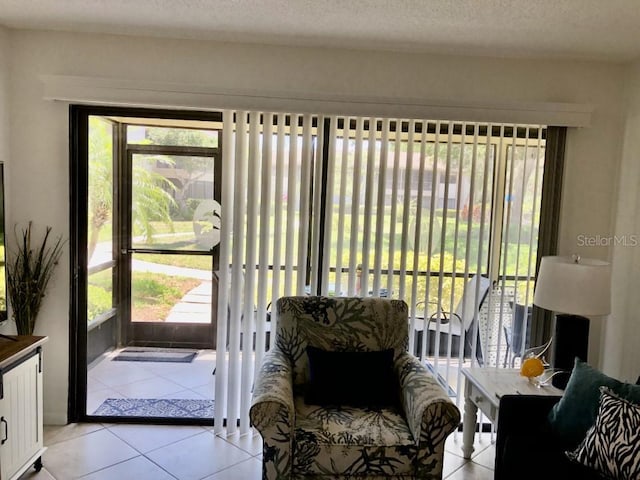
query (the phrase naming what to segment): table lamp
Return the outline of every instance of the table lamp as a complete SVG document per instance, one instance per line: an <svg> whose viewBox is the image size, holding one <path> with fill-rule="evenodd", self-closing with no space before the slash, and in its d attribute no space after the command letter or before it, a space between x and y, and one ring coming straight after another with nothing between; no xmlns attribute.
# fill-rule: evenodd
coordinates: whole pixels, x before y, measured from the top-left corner
<svg viewBox="0 0 640 480"><path fill-rule="evenodd" d="M553 377L553 385L564 390L567 383L574 364L575 356L587 362L589 327L589 320L586 315L592 316L607 315L611 309L611 298L610 289L611 271L609 262L591 259L585 259L573 254L572 257L549 256L542 258L534 292L534 305L556 312L552 368L566 371Z"/></svg>

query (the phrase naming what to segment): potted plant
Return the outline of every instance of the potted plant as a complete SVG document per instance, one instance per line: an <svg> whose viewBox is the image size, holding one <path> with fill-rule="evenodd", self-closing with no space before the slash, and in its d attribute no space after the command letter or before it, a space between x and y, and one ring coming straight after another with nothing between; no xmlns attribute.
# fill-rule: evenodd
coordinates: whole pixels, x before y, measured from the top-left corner
<svg viewBox="0 0 640 480"><path fill-rule="evenodd" d="M12 308L12 314L19 335L33 335L36 319L49 282L62 253L62 236L51 242L49 238L52 228L47 226L45 235L41 243L33 249L32 244L32 222L28 223L27 229L22 229L21 239L16 232L16 238L18 246L17 251L12 253L7 264L7 286L8 294Z"/></svg>

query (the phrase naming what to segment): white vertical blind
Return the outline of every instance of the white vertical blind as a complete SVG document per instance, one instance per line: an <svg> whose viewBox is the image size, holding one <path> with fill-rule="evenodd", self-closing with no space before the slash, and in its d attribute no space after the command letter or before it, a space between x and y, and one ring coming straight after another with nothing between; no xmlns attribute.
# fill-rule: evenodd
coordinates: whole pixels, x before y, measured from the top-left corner
<svg viewBox="0 0 640 480"><path fill-rule="evenodd" d="M312 116L307 114L303 118L303 128L301 170L300 195L300 203L299 207L300 217L299 223L301 226L305 225L309 225L311 216L310 208L311 187L311 174L313 166L312 122L313 120ZM297 262L298 268L296 294L303 295L307 284L306 268L308 257L308 244L310 233L309 228L298 228L298 258Z"/></svg>
<svg viewBox="0 0 640 480"><path fill-rule="evenodd" d="M289 138L288 145L289 149L288 168L288 183L286 196L287 212L287 218L285 256L285 263L284 261L285 272L284 295L289 296L293 294L293 281L295 245L294 244L297 223L296 210L299 206L297 199L298 193L297 187L299 180L299 176L300 164L298 160L298 115L292 115L290 118Z"/></svg>
<svg viewBox="0 0 640 480"><path fill-rule="evenodd" d="M396 232L397 224L396 220L397 216L398 200L398 195L400 176L401 135L402 126L402 121L396 118L395 122L394 143L393 141L394 150L394 157L392 178L390 214L389 236L388 240L389 244L388 255L388 259L393 259L395 256ZM394 275L391 270L387 276L387 289L388 293L392 292L394 285Z"/></svg>
<svg viewBox="0 0 640 480"><path fill-rule="evenodd" d="M531 212L528 211L530 219L528 223L529 231L529 253L526 264L526 279L524 301L524 305L528 306L532 300L533 290L531 286L533 275L533 271L535 268L535 259L534 255L537 244L537 238L534 234L534 231L537 227L537 220L536 215L530 213L540 212L541 193L541 189L536 188L539 184L541 188L542 170L542 166L544 162L544 153L542 147L542 141L543 129L539 128L537 142L535 146L532 160L535 164L533 185L535 186L532 201ZM524 346L527 339L526 323L520 335L520 340ZM523 206L521 223L526 224L524 218L525 210ZM524 187L526 190L526 183Z"/></svg>
<svg viewBox="0 0 640 480"><path fill-rule="evenodd" d="M375 118L369 118L369 128L367 140L367 153L365 181L364 208L363 242L362 249L362 258L360 278L360 293L364 295L368 295L369 289L368 283L370 262L372 227L373 200L375 192L374 187L375 157L376 153L377 121Z"/></svg>
<svg viewBox="0 0 640 480"><path fill-rule="evenodd" d="M380 291L382 282L382 271L383 249L385 238L385 210L387 182L387 164L389 156L389 133L390 123L389 119L383 119L382 124L382 134L380 150L377 204L377 208L375 232L376 243L375 243L374 266L373 295L376 296L380 295Z"/></svg>
<svg viewBox="0 0 640 480"><path fill-rule="evenodd" d="M227 432L249 433L248 412L254 374L261 362L268 338L275 333L277 319L271 305L284 294L378 295L404 299L410 305L410 349L427 362L449 392L460 401L462 365L502 366L514 357L505 350L513 323L511 311L515 303L530 305L544 153L544 128L539 126L499 125L407 119L388 119L225 111L223 132L221 240L217 319L215 432L222 432L222 419L227 419ZM477 274L489 278L493 285L485 299L478 281L474 289L466 287Z"/></svg>
<svg viewBox="0 0 640 480"><path fill-rule="evenodd" d="M399 295L400 298L405 298L406 280L406 268L408 251L409 229L410 222L411 190L411 182L413 174L413 158L414 138L415 124L414 120L410 120L408 126L408 140L406 143L406 157L404 173L404 199L402 213L402 228L400 250L400 264Z"/></svg>
<svg viewBox="0 0 640 480"><path fill-rule="evenodd" d="M244 298L244 273L243 269L244 255L247 183L247 112L236 112L236 121L234 167L234 191L233 230L231 272L229 327L229 383L227 391L227 414L229 419L239 418L239 403L241 374L240 337L242 322L242 303L249 300ZM227 431L230 435L237 430L237 422L230 421L227 425Z"/></svg>
<svg viewBox="0 0 640 480"><path fill-rule="evenodd" d="M272 297L274 292L279 292L280 290L282 238L283 226L282 213L283 215L282 201L284 188L285 156L285 143L286 121L285 114L279 113L277 120L277 126L276 163L274 183L275 182L274 190L275 194L274 199L274 220L273 243L272 274ZM275 327L277 323L277 316L272 314L272 323L271 327L275 332ZM275 305L272 301L272 306Z"/></svg>
<svg viewBox="0 0 640 480"><path fill-rule="evenodd" d="M268 296L269 270L271 257L269 248L273 244L271 232L272 200L272 178L271 174L273 162L273 123L274 117L272 113L264 113L262 144L262 162L259 170L261 183L259 200L260 204L260 219L258 277L257 283L258 289L256 319L266 319L269 306L271 300ZM261 366L266 343L266 322L256 321L255 371Z"/></svg>
<svg viewBox="0 0 640 480"><path fill-rule="evenodd" d="M535 265L535 245L543 162L534 161L544 157L544 127L400 119L396 120L331 117L329 167L336 173L324 206L334 221L325 221L324 255L332 258L330 269L335 279L336 293L385 295L404 299L410 307L410 331L409 348L433 365L433 369L460 400L461 381L460 368L465 365L503 366L507 361L506 339L513 322L513 305L518 302L530 305L531 274ZM486 293L479 281L471 282L478 274L487 277L492 285ZM464 292L467 284L476 286ZM470 299L462 303L463 295Z"/></svg>
<svg viewBox="0 0 640 480"><path fill-rule="evenodd" d="M308 256L307 250L312 222L310 198L314 195L311 177L315 162L313 145L317 134L312 115L278 114L274 129L274 115L270 113L225 111L223 117L223 142L221 240L217 319L215 414L215 432L220 433L226 418L226 433L231 434L239 430L241 435L250 432L248 415L255 372L262 361L267 340L275 330L276 319L269 307L283 294L304 294Z"/></svg>
<svg viewBox="0 0 640 480"><path fill-rule="evenodd" d="M260 193L259 189L260 185L259 178L261 156L259 148L260 136L260 117L256 114L250 115L249 130L248 173L247 190L246 241L246 269L243 295L242 332L243 343L242 347L243 351L247 351L253 341L253 332L257 332L254 313L256 308L253 301L255 297L256 275L257 235L259 218L258 211ZM254 364L251 355L242 355L241 374L240 418L247 418L249 413L251 390L253 380ZM250 430L249 422L241 422L240 427L240 434L247 434Z"/></svg>
<svg viewBox="0 0 640 480"><path fill-rule="evenodd" d="M224 207L224 215L221 215L220 228L220 269L218 273L218 287L217 330L215 391L223 394L216 396L214 406L214 416L215 420L214 433L221 433L223 429L223 420L226 416L226 397L224 393L227 387L228 371L228 365L226 357L227 348L226 341L228 331L229 301L230 292L228 287L231 281L231 277L228 266L231 262L231 243L233 223L234 167L234 148L223 148L222 155L221 178L221 203ZM232 111L227 110L223 111L223 145L232 145L234 133L234 120Z"/></svg>
<svg viewBox="0 0 640 480"><path fill-rule="evenodd" d="M418 173L418 187L416 199L416 203L415 224L413 240L414 250L413 252L411 298L418 299L418 283L420 266L419 262L421 254L420 247L421 244L423 200L424 192L424 182L426 155L426 149L427 125L424 121L422 128ZM416 327L416 318L417 302L411 302L410 309L410 331L415 331ZM415 336L411 335L409 342L409 346L410 350L414 350Z"/></svg>
<svg viewBox="0 0 640 480"><path fill-rule="evenodd" d="M358 117L356 120L356 130L355 135L356 137L353 170L353 178L351 202L350 237L349 260L348 283L348 295L352 296L357 294L357 273L358 259L362 249L359 243L360 238L359 231L360 218L361 184L362 155L363 145L363 138L364 118Z"/></svg>

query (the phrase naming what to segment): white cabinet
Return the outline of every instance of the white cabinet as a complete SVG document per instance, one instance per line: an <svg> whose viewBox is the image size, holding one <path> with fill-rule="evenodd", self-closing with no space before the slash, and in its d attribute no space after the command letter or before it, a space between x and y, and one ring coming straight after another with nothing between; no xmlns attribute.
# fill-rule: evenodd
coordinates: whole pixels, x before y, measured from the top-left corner
<svg viewBox="0 0 640 480"><path fill-rule="evenodd" d="M41 466L41 456L45 449L43 443L43 380L41 347L32 344L0 362L0 480L11 480L16 479L34 464L38 470Z"/></svg>

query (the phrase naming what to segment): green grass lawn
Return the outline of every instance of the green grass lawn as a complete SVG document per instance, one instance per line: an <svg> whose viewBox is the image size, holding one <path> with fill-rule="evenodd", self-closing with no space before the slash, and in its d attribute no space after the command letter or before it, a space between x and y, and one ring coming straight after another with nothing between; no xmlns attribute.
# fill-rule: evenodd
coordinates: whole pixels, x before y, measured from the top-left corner
<svg viewBox="0 0 640 480"><path fill-rule="evenodd" d="M418 255L418 270L436 272L455 272L458 277L454 286L451 279L445 277L441 283L437 276L429 279L421 275L417 280L415 301L437 298L441 294L441 302L456 305L464 289L464 283L461 278L466 268L465 261L467 254L470 261L468 269L472 275L477 269L478 250L482 247L481 273L486 273L490 228L487 220L481 240L480 235L481 225L479 221L468 222L466 218L457 218L449 213L445 221L441 210L434 215L432 239L430 243L428 237L429 223L426 217L418 227L412 215L408 216L407 245L404 270L414 269L413 256ZM156 222L153 226L156 235L153 242L144 246L166 250L175 250L177 254L135 254L134 258L152 263L210 271L212 267L212 255L191 255L179 254L185 250L202 250L195 242L192 221L176 221L171 225ZM518 231L512 224L509 234L508 243L502 242L501 246L503 262L506 258L506 275L527 275L529 255L534 263L537 243L537 229L534 233L534 250L532 256L529 244L531 233L529 226L524 226ZM377 248L381 249L382 269L392 268L397 270L402 267L402 249L403 216L397 213L394 238L395 250L393 261L389 262L389 251L391 223L390 209L386 208L383 219L384 231L380 246L375 243L376 217L371 218L371 253L369 257L369 267L373 269L374 253ZM328 251L331 266L337 265L338 227L338 207L334 206L332 222L330 247ZM351 214L344 214L344 235L341 267L348 267L350 263ZM92 297L100 304L110 303L110 289L102 287L102 293L95 289L99 287L92 275L90 288L94 289ZM164 284L167 292L175 288L181 292L191 284L185 281L184 288L168 277L156 275L156 280ZM147 296L165 306L159 308L159 312L172 304L172 296L165 293ZM362 212L358 219L358 246L363 245L364 217ZM287 256L287 238L283 236L279 238L281 245L281 264L285 263ZM408 299L413 289L413 277L407 276L404 282L405 295ZM392 282L392 295L397 296L401 288L400 279L396 274ZM100 236L102 241L108 241L111 231L110 227L103 229ZM297 233L293 238L294 259L297 259L298 239ZM341 276L341 290L346 291L348 273ZM275 240L273 236L269 240L269 258L273 259L273 247ZM268 278L268 298L271 298L272 276L270 271ZM274 231L274 214L269 217L269 231ZM360 247L357 251L356 265L362 262ZM415 244L416 228L420 228L419 244ZM283 205L283 229L286 225L286 209ZM329 282L335 283L336 275L330 273ZM381 286L387 288L387 278L382 278ZM370 288L374 279L371 275L368 280ZM498 273L502 274L505 266L501 265ZM281 289L284 275L281 271ZM134 282L138 282L137 278L134 274ZM142 286L134 284L134 289ZM133 306L142 308L143 304ZM297 215L294 221L300 220ZM425 295L428 287L429 295Z"/></svg>

